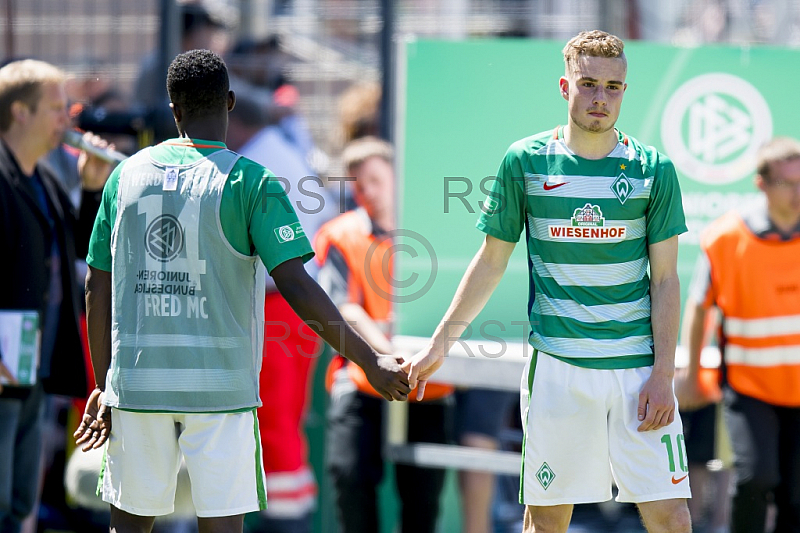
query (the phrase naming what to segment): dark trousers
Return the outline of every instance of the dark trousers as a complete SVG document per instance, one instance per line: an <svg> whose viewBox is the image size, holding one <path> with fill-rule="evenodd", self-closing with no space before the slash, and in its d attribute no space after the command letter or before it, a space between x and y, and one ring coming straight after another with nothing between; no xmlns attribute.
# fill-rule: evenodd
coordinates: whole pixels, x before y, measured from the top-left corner
<svg viewBox="0 0 800 533"><path fill-rule="evenodd" d="M0 533L16 533L20 531L22 522L34 509L38 493L40 458L42 446L42 430L44 415L45 396L41 385L36 384L22 399L10 398L0 398Z"/></svg>
<svg viewBox="0 0 800 533"><path fill-rule="evenodd" d="M800 408L776 406L739 394L727 387L724 398L725 419L730 434L735 457L736 491L732 501L731 532L736 533L763 533L765 529L765 520L768 503L773 497L777 508L775 533L800 533Z"/></svg>
<svg viewBox="0 0 800 533"><path fill-rule="evenodd" d="M379 529L379 512L377 502L377 488L383 476L382 438L385 400L357 392L351 385L344 390L338 383L333 387L331 403L328 410L328 426L326 440L327 469L332 478L336 494L337 513L342 533L376 533ZM439 512L441 495L445 478L445 470L421 468L404 465L395 465L396 482L401 504L401 533L434 533ZM408 442L446 443L447 439L446 422L446 401L409 403L408 430Z"/></svg>

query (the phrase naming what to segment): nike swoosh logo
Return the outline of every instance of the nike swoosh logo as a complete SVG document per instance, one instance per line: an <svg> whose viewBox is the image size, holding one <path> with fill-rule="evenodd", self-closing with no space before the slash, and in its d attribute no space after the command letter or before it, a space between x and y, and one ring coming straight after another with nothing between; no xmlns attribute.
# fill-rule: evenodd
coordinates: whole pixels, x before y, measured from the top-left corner
<svg viewBox="0 0 800 533"><path fill-rule="evenodd" d="M567 184L569 182L563 182L554 184L544 183L543 187L545 191L549 191L557 188Z"/></svg>
<svg viewBox="0 0 800 533"><path fill-rule="evenodd" d="M671 480L673 482L671 483L676 485L683 481L683 480L687 478L687 475L684 475L683 477L676 479L673 475Z"/></svg>

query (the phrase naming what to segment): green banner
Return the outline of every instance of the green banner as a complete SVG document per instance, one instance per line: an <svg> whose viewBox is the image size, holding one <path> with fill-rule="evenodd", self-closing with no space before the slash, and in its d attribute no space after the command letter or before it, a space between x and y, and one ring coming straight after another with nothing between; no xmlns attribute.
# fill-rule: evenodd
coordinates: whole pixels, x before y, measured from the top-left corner
<svg viewBox="0 0 800 533"><path fill-rule="evenodd" d="M559 93L558 80L563 75L562 42L522 40L491 40L448 42L422 40L403 43L398 78L398 143L400 230L396 252L397 332L409 335L429 336L445 311L462 276L485 236L475 228L480 203L486 199L487 178L494 176L507 147L516 140L565 123L568 105ZM791 67L800 61L800 51L762 47L711 47L682 48L633 42L627 43L628 85L617 127L644 143L653 145L672 159L679 173L689 233L680 237L679 267L684 301L698 251L698 235L709 222L730 209L759 197L753 183L755 150L773 135L797 134L790 89L800 78L800 70ZM527 260L523 235L505 276L483 313L474 321L471 337L522 339L528 299Z"/></svg>

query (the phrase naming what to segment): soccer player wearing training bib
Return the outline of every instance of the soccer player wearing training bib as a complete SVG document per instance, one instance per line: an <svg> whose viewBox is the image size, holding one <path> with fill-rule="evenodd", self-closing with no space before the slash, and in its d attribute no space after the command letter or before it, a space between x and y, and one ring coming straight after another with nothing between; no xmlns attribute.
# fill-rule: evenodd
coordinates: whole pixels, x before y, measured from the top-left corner
<svg viewBox="0 0 800 533"><path fill-rule="evenodd" d="M236 103L223 60L208 50L195 50L179 55L169 68L167 85L179 137L136 153L117 168L106 186L90 244L86 293L89 342L97 387L91 395L76 438L87 449L107 444L100 490L103 500L111 504L111 529L117 532L151 531L155 516L171 514L181 457L187 465L200 533L243 531L243 513L265 509L267 498L256 410L260 404L258 388L264 329L264 268L269 271L286 301L320 336L361 366L381 397L403 401L408 394L407 377L393 357L378 356L342 319L334 304L304 270L303 263L314 255L280 184L266 168L225 148L228 113Z"/></svg>
<svg viewBox="0 0 800 533"><path fill-rule="evenodd" d="M530 290L529 309L533 352L522 380L521 405L524 435L520 498L525 507L524 532L566 533L574 504L606 501L612 497L612 479L620 490L616 500L636 503L649 533L687 533L692 530L686 500L690 495L682 428L673 391L674 358L679 320L679 282L677 274L677 235L686 231L677 176L668 158L614 128L625 91L627 66L622 40L601 30L577 34L564 48L565 74L560 80L561 95L568 103L567 125L520 140L508 149L477 225L486 235L484 244L470 264L450 306L427 348L405 363L412 388L419 380L421 395L428 377L441 365L448 350L483 307L500 280L523 228L527 239Z"/></svg>

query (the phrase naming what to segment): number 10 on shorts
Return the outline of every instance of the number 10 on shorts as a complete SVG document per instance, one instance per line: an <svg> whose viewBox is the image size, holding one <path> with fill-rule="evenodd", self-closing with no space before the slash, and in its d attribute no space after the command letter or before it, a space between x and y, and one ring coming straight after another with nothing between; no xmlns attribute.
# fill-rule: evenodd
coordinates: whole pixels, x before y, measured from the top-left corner
<svg viewBox="0 0 800 533"><path fill-rule="evenodd" d="M673 440L673 436L669 434L664 434L661 439L661 442L665 445L668 457L670 472L676 473L675 452L676 448L679 462L679 467L681 472L688 472L688 467L687 463L684 438L684 434L678 434Z"/></svg>

